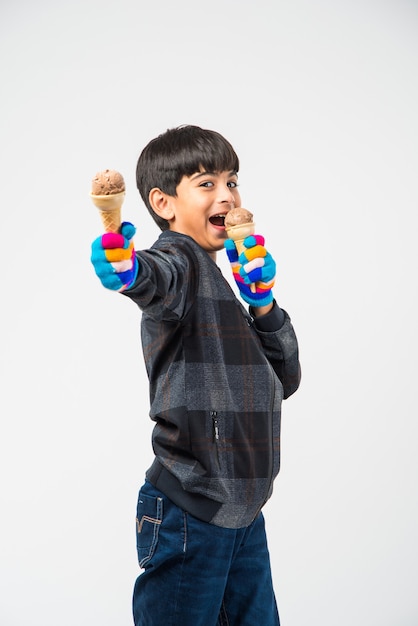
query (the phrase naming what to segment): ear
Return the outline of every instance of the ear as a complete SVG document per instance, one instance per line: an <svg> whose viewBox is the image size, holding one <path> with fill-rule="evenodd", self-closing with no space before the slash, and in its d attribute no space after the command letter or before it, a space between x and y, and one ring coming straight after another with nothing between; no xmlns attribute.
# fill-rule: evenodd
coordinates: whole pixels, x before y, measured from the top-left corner
<svg viewBox="0 0 418 626"><path fill-rule="evenodd" d="M172 220L174 217L174 212L171 200L171 196L163 192L158 188L152 188L149 194L149 201L155 213L164 219L168 221Z"/></svg>

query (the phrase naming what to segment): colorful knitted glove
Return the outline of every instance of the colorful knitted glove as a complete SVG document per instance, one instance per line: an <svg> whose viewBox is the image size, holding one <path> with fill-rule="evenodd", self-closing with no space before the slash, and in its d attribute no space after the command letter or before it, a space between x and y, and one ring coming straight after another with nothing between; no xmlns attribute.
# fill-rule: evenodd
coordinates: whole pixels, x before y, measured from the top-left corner
<svg viewBox="0 0 418 626"><path fill-rule="evenodd" d="M239 256L233 239L226 239L224 244L227 252L228 258L231 264L233 275L238 287L243 300L253 307L258 307L266 305L273 301L272 288L274 284L276 271L276 265L271 255L267 251L264 246L265 240L263 236L259 235L251 235L244 240L245 249ZM251 289L251 284L255 284L254 293Z"/></svg>
<svg viewBox="0 0 418 626"><path fill-rule="evenodd" d="M95 240L92 244L92 248L91 261L97 275L105 288L120 292L131 286L135 280L138 272L138 262L135 253L132 239L136 231L135 227L130 222L123 222L118 233L106 233Z"/></svg>

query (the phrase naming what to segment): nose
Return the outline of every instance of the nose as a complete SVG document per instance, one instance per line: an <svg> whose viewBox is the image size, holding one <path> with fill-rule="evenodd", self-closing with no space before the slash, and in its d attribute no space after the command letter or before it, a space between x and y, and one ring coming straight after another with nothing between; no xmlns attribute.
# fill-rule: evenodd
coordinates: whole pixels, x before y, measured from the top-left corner
<svg viewBox="0 0 418 626"><path fill-rule="evenodd" d="M218 201L221 203L230 204L232 209L235 205L235 197L230 187L225 185L220 192Z"/></svg>

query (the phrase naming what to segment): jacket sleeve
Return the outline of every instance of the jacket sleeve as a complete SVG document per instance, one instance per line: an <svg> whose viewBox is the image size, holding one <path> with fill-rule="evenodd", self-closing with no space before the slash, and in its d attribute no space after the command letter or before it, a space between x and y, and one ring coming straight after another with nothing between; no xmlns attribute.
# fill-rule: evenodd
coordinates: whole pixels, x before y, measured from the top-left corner
<svg viewBox="0 0 418 626"><path fill-rule="evenodd" d="M275 302L271 313L259 318L254 318L254 326L259 337L265 354L282 384L284 391L284 398L288 398L291 395L298 389L301 378L301 371L297 338L289 316L282 308L281 310Z"/></svg>
<svg viewBox="0 0 418 626"><path fill-rule="evenodd" d="M186 315L193 302L198 283L197 263L192 251L185 250L166 242L165 247L154 248L135 252L140 266L134 285L122 293L131 299L152 318L157 321L179 321Z"/></svg>

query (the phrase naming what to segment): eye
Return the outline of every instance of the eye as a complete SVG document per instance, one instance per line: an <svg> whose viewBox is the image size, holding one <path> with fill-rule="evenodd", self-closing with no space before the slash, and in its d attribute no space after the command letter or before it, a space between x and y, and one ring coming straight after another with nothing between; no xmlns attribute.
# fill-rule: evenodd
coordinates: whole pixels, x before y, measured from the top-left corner
<svg viewBox="0 0 418 626"><path fill-rule="evenodd" d="M200 187L208 187L208 188L213 186L215 184L211 181L205 181L199 184Z"/></svg>
<svg viewBox="0 0 418 626"><path fill-rule="evenodd" d="M233 188L237 188L238 186L238 182L236 181L229 181L227 184L228 187Z"/></svg>

